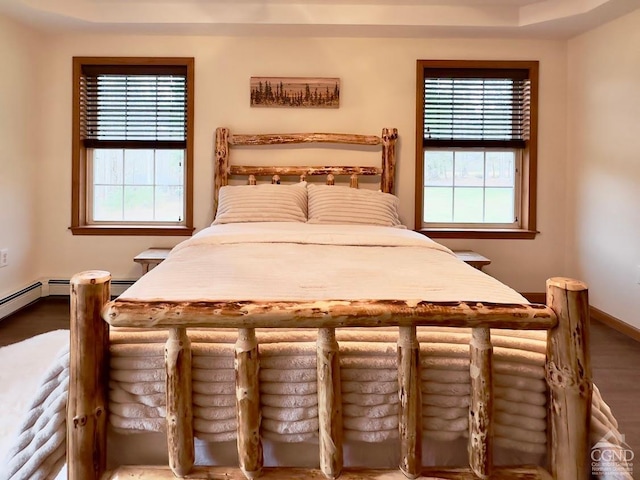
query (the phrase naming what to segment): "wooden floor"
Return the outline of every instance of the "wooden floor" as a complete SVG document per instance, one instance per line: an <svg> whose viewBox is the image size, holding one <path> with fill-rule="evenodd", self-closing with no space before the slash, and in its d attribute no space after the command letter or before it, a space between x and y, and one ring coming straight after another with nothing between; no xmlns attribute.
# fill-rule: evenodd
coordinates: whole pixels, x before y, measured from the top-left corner
<svg viewBox="0 0 640 480"><path fill-rule="evenodd" d="M0 321L0 347L17 342L44 332L60 329L70 329L69 310L69 297L65 296L50 296L41 299L19 311L1 320Z"/></svg>
<svg viewBox="0 0 640 480"><path fill-rule="evenodd" d="M640 343L620 333L601 323L593 321L591 327L591 351L593 379L618 420L620 432L626 436L626 441L639 459L640 452ZM0 346L8 345L50 330L69 328L69 297L48 297L0 321ZM640 465L637 468L640 479Z"/></svg>

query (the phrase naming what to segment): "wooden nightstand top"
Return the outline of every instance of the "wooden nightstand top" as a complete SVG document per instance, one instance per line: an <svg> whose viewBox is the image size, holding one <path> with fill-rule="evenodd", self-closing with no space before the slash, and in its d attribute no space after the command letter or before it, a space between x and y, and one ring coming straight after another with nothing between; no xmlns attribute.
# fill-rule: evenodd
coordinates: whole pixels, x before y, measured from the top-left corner
<svg viewBox="0 0 640 480"><path fill-rule="evenodd" d="M168 255L172 248L154 248L156 247L145 250L134 257L134 261L138 263L153 261L160 262L164 260Z"/></svg>
<svg viewBox="0 0 640 480"><path fill-rule="evenodd" d="M133 260L137 263L141 264L143 269L143 273L147 273L149 269L157 265L166 259L172 248L150 248L135 256Z"/></svg>
<svg viewBox="0 0 640 480"><path fill-rule="evenodd" d="M454 250L454 252L458 258L462 260L466 263L480 270L485 266L491 264L491 260L478 253L474 251L468 250Z"/></svg>

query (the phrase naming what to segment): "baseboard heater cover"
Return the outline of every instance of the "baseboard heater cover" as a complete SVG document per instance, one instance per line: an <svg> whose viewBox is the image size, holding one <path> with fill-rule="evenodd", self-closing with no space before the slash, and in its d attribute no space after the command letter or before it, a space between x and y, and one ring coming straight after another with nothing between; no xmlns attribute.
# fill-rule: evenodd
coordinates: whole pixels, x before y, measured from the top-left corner
<svg viewBox="0 0 640 480"><path fill-rule="evenodd" d="M70 279L50 279L48 281L49 295L70 295ZM135 280L115 280L111 279L111 295L116 296L121 294L135 282Z"/></svg>
<svg viewBox="0 0 640 480"><path fill-rule="evenodd" d="M38 281L18 291L3 298L0 298L0 319L4 318L18 310L41 298L43 285L42 282Z"/></svg>

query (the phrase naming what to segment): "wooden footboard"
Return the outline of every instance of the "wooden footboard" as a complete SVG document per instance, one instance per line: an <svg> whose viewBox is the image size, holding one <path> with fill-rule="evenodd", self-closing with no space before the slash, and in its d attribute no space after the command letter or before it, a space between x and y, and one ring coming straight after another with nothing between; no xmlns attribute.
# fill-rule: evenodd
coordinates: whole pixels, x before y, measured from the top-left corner
<svg viewBox="0 0 640 480"><path fill-rule="evenodd" d="M380 301L288 302L269 303L244 302L183 304L161 302L151 303L109 302L109 273L92 271L79 274L72 279L72 345L68 419L68 478L73 480L110 479L159 479L179 477L205 479L279 478L298 479L341 478L351 480L416 478L420 476L451 479L502 478L520 479L551 478L564 480L588 478L588 439L592 388L588 350L588 307L586 286L580 282L562 278L550 279L547 285L548 305L514 305ZM106 403L108 356L108 328L102 317L111 325L171 329L165 353L167 373L167 427L170 462L168 467L121 467L111 472L105 472L106 444ZM400 402L399 429L401 462L398 470L374 470L343 468L339 346L335 338L335 329L343 326L398 326L398 379ZM255 327L318 327L317 351L320 469L264 468L260 433L259 352ZM519 466L494 468L492 457L492 349L490 328L548 330L547 377L549 388L549 468ZM422 325L472 327L470 348L472 389L469 417L469 468L423 467L421 459L421 424L420 355L415 328ZM235 355L239 466L235 467L194 467L194 443L191 412L191 352L186 327L234 327L238 332Z"/></svg>

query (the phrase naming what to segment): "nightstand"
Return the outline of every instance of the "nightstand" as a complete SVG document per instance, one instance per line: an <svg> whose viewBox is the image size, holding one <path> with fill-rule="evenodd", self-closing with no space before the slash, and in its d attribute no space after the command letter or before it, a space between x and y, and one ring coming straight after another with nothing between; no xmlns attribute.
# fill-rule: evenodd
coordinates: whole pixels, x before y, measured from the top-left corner
<svg viewBox="0 0 640 480"><path fill-rule="evenodd" d="M171 250L170 248L150 248L140 253L134 257L133 261L142 265L143 274L147 273L149 270L156 266L160 263L165 260Z"/></svg>
<svg viewBox="0 0 640 480"><path fill-rule="evenodd" d="M482 270L483 267L490 264L491 260L476 252L469 250L454 250L455 255L466 263L470 265L479 270Z"/></svg>

